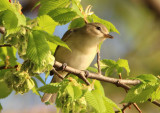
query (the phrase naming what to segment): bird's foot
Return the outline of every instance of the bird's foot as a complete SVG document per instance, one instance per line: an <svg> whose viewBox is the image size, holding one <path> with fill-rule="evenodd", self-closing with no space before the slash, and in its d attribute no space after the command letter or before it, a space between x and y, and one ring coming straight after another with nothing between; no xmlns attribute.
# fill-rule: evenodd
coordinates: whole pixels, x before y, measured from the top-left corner
<svg viewBox="0 0 160 113"><path fill-rule="evenodd" d="M63 63L61 68L62 70L63 72L67 66L67 63Z"/></svg>
<svg viewBox="0 0 160 113"><path fill-rule="evenodd" d="M88 70L84 70L85 74L86 79L87 78L89 74L89 71Z"/></svg>

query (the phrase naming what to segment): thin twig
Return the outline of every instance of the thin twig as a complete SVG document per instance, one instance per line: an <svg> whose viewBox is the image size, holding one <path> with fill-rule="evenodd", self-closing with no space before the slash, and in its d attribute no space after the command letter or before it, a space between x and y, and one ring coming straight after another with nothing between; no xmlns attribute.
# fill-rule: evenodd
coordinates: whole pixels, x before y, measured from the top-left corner
<svg viewBox="0 0 160 113"><path fill-rule="evenodd" d="M140 112L138 113L142 113L141 109L140 109L136 103L133 103L134 107Z"/></svg>
<svg viewBox="0 0 160 113"><path fill-rule="evenodd" d="M156 102L158 101L153 101L150 99L147 100L158 106L159 107L160 107L160 103Z"/></svg>
<svg viewBox="0 0 160 113"><path fill-rule="evenodd" d="M17 65L13 66L15 67L2 66L0 66L0 70L7 69L15 69L19 66Z"/></svg>
<svg viewBox="0 0 160 113"><path fill-rule="evenodd" d="M4 27L0 27L0 33L3 34L5 33L5 28Z"/></svg>
<svg viewBox="0 0 160 113"><path fill-rule="evenodd" d="M101 75L101 71L100 62L100 53L99 46L98 44L97 55L97 64L98 70L98 74Z"/></svg>
<svg viewBox="0 0 160 113"><path fill-rule="evenodd" d="M139 112L139 113L143 113L142 112L136 103L132 103L134 106ZM122 79L122 76L120 72L119 74L119 78ZM125 90L127 94L127 92L129 90ZM122 112L124 112L123 110Z"/></svg>
<svg viewBox="0 0 160 113"><path fill-rule="evenodd" d="M129 107L132 103L128 103L126 106L125 104L121 110L123 113L124 113L125 109ZM115 111L115 113L119 113L121 111Z"/></svg>
<svg viewBox="0 0 160 113"><path fill-rule="evenodd" d="M59 78L63 80L65 78L57 72L53 66L53 69L50 71L53 71Z"/></svg>
<svg viewBox="0 0 160 113"><path fill-rule="evenodd" d="M0 47L11 47L13 45L7 44L2 44L4 45L0 45Z"/></svg>

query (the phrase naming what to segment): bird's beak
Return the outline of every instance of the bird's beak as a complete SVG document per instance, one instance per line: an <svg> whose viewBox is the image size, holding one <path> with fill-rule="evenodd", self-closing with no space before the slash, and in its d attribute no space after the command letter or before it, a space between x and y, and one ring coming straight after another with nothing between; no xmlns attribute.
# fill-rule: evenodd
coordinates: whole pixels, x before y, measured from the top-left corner
<svg viewBox="0 0 160 113"><path fill-rule="evenodd" d="M112 40L113 36L109 34L104 34L104 37L107 38L111 38Z"/></svg>

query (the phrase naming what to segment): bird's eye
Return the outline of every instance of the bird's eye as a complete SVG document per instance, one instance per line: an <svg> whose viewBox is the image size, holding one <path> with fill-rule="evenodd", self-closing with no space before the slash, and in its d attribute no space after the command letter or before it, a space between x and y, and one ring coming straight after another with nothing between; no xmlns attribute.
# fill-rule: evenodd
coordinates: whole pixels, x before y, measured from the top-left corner
<svg viewBox="0 0 160 113"><path fill-rule="evenodd" d="M101 30L101 27L96 27L97 30Z"/></svg>

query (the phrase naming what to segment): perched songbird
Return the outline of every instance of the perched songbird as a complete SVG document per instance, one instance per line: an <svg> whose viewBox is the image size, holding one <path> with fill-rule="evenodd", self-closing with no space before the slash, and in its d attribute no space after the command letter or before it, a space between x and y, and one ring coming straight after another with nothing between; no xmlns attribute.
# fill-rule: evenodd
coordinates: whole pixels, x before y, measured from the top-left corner
<svg viewBox="0 0 160 113"><path fill-rule="evenodd" d="M96 54L99 47L99 44L105 40L107 38L113 38L109 33L107 29L103 24L99 23L89 23L84 26L83 27L69 30L65 33L62 39L69 47L71 50L71 51L65 48L60 46L58 47L57 48L55 52L55 60L60 62L63 63L67 63L67 65L80 70L86 70L89 66L93 60ZM46 102L48 101L52 103L55 101L57 93L51 94L45 93L42 98L42 102ZM59 82L62 80L57 76L55 74L51 82ZM58 71L58 73L62 75L64 78L67 74L67 72L62 71Z"/></svg>

